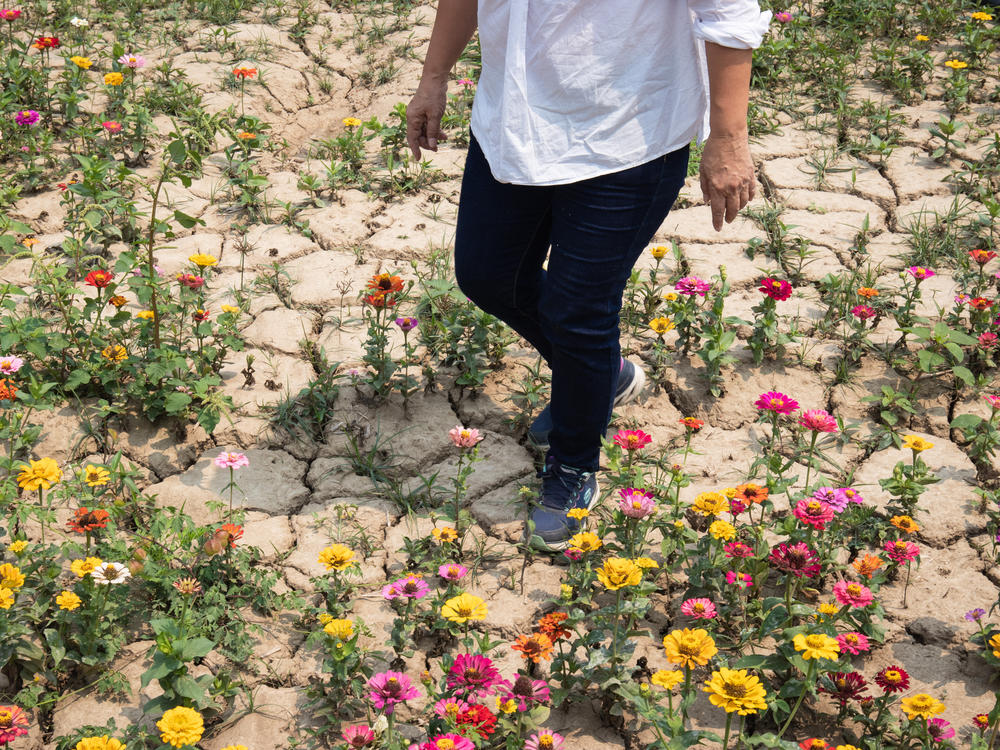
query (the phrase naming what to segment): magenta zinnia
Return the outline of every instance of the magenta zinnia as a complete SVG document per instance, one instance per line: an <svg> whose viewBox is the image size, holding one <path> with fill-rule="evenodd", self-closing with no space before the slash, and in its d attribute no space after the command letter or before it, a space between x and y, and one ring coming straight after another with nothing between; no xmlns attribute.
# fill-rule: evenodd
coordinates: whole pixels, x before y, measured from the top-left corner
<svg viewBox="0 0 1000 750"><path fill-rule="evenodd" d="M689 296L705 296L706 292L711 288L711 285L698 277L683 277L675 283L674 288L678 293Z"/></svg>
<svg viewBox="0 0 1000 750"><path fill-rule="evenodd" d="M799 403L784 394L779 392L769 391L760 395L754 406L761 411L770 411L777 414L790 414L794 411L799 408Z"/></svg>
<svg viewBox="0 0 1000 750"><path fill-rule="evenodd" d="M885 543L884 550L892 561L898 564L908 563L919 556L919 549L917 545L904 540L890 541Z"/></svg>
<svg viewBox="0 0 1000 750"><path fill-rule="evenodd" d="M424 743L418 746L414 745L413 747L419 747L419 750L474 750L475 746L473 742L467 738L457 734L450 733L439 735Z"/></svg>
<svg viewBox="0 0 1000 750"><path fill-rule="evenodd" d="M819 691L829 694L843 708L851 700L860 701L866 697L865 692L867 684L863 676L857 672L837 672L825 675L819 682L817 687Z"/></svg>
<svg viewBox="0 0 1000 750"><path fill-rule="evenodd" d="M471 697L488 694L501 680L499 673L489 658L479 654L458 654L447 676L447 687L460 695Z"/></svg>
<svg viewBox="0 0 1000 750"><path fill-rule="evenodd" d="M807 429L816 432L832 433L837 432L838 428L836 418L831 415L826 411L821 409L804 410L798 420L801 425Z"/></svg>
<svg viewBox="0 0 1000 750"><path fill-rule="evenodd" d="M527 711L535 705L547 702L550 698L550 693L547 683L543 680L534 680L528 675L519 675L513 683L505 680L501 684L501 701L506 702L511 700L515 701L520 711Z"/></svg>
<svg viewBox="0 0 1000 750"><path fill-rule="evenodd" d="M820 531L825 529L827 523L833 520L834 516L834 511L829 505L813 498L814 499L804 499L799 501L793 511L794 516L800 520L804 524L811 526Z"/></svg>
<svg viewBox="0 0 1000 750"><path fill-rule="evenodd" d="M625 450L632 451L643 448L651 442L652 438L648 434L641 430L619 430L613 438L614 443Z"/></svg>
<svg viewBox="0 0 1000 750"><path fill-rule="evenodd" d="M374 743L376 736L372 729L366 724L347 727L342 733L342 737L350 750L358 750L368 747Z"/></svg>
<svg viewBox="0 0 1000 750"><path fill-rule="evenodd" d="M849 632L835 636L842 653L847 653L854 655L868 651L870 647L869 641L864 634L857 632Z"/></svg>
<svg viewBox="0 0 1000 750"><path fill-rule="evenodd" d="M698 619L712 619L716 617L717 613L714 603L710 600L706 598L692 598L683 602L681 606L681 611L684 615Z"/></svg>
<svg viewBox="0 0 1000 750"><path fill-rule="evenodd" d="M860 583L841 580L834 585L833 592L837 600L841 605L851 607L862 608L871 604L874 598L870 589Z"/></svg>
<svg viewBox="0 0 1000 750"><path fill-rule="evenodd" d="M418 576L412 574L384 586L382 590L383 597L387 600L393 600L398 598L417 599L424 597L429 591L429 586L423 579Z"/></svg>
<svg viewBox="0 0 1000 750"><path fill-rule="evenodd" d="M369 697L376 709L383 709L386 715L392 714L396 705L421 696L420 691L412 685L410 679L404 673L390 671L373 675L368 684L370 689Z"/></svg>
<svg viewBox="0 0 1000 750"><path fill-rule="evenodd" d="M13 742L18 737L28 734L27 728L29 724L28 718L20 707L11 705L0 706L0 745L7 745Z"/></svg>
<svg viewBox="0 0 1000 750"><path fill-rule="evenodd" d="M800 578L804 577L811 578L819 574L821 567L817 553L804 542L800 542L793 545L782 543L773 549L769 558L772 564L780 570Z"/></svg>
<svg viewBox="0 0 1000 750"><path fill-rule="evenodd" d="M791 295L792 287L788 281L771 278L765 278L758 289L767 296L777 301L784 301Z"/></svg>

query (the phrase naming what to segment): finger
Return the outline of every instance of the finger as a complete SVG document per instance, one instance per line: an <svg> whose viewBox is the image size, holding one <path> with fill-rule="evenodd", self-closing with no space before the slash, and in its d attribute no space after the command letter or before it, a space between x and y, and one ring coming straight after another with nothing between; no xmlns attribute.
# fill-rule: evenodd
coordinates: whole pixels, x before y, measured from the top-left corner
<svg viewBox="0 0 1000 750"><path fill-rule="evenodd" d="M726 195L725 202L725 217L726 223L730 223L735 220L741 207L739 194L735 191L731 191Z"/></svg>
<svg viewBox="0 0 1000 750"><path fill-rule="evenodd" d="M421 153L420 149L423 125L418 118L415 116L411 118L407 117L407 142L415 161L420 161Z"/></svg>
<svg viewBox="0 0 1000 750"><path fill-rule="evenodd" d="M720 193L715 193L709 199L709 203L711 208L713 228L718 232L722 230L725 216L725 202Z"/></svg>
<svg viewBox="0 0 1000 750"><path fill-rule="evenodd" d="M749 195L748 202L753 200L756 196L757 184L755 177L751 179L749 187Z"/></svg>
<svg viewBox="0 0 1000 750"><path fill-rule="evenodd" d="M428 149L435 152L437 151L437 145L439 140L445 140L440 130L440 119L429 117L426 122L426 140Z"/></svg>

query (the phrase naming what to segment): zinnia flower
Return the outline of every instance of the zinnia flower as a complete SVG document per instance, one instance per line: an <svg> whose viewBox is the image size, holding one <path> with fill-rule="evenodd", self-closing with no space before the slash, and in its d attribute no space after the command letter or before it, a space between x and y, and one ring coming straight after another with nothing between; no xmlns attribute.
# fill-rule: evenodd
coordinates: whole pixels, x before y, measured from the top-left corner
<svg viewBox="0 0 1000 750"><path fill-rule="evenodd" d="M22 465L18 478L18 486L29 492L40 488L47 490L54 484L60 481L62 477L62 473L54 459L50 458L44 458L37 460L30 460L28 465Z"/></svg>
<svg viewBox="0 0 1000 750"><path fill-rule="evenodd" d="M413 599L418 599L423 597L429 593L429 586L421 577L412 574L404 577L383 587L382 591L383 597L387 600L393 600L398 598Z"/></svg>
<svg viewBox="0 0 1000 750"><path fill-rule="evenodd" d="M418 750L474 750L475 746L472 741L467 738L457 734L451 733L439 735L426 742L414 747Z"/></svg>
<svg viewBox="0 0 1000 750"><path fill-rule="evenodd" d="M107 735L84 737L74 746L74 750L126 750L126 746L120 741Z"/></svg>
<svg viewBox="0 0 1000 750"><path fill-rule="evenodd" d="M524 745L524 750L558 750L563 747L564 740L563 736L555 732L543 728L538 730L529 736Z"/></svg>
<svg viewBox="0 0 1000 750"><path fill-rule="evenodd" d="M67 521L67 527L72 531L79 533L88 533L98 529L105 528L110 517L108 511L101 509L97 509L91 510L85 507L77 508L73 518Z"/></svg>
<svg viewBox="0 0 1000 750"><path fill-rule="evenodd" d="M348 726L342 733L342 738L351 750L362 750L375 742L376 736L372 729L366 724Z"/></svg>
<svg viewBox="0 0 1000 750"><path fill-rule="evenodd" d="M916 435L908 435L903 438L902 448L911 450L916 453L925 451L934 447L934 444Z"/></svg>
<svg viewBox="0 0 1000 750"><path fill-rule="evenodd" d="M753 548L743 542L737 541L725 545L724 549L724 553L727 558L748 558L753 556L754 552Z"/></svg>
<svg viewBox="0 0 1000 750"><path fill-rule="evenodd" d="M709 694L709 699L713 705L721 707L728 713L736 712L740 715L752 714L767 708L765 690L758 677L748 674L747 670L737 670L721 668L713 672L710 679L702 689Z"/></svg>
<svg viewBox="0 0 1000 750"><path fill-rule="evenodd" d="M653 499L653 493L648 491L632 488L624 488L619 490L620 499L619 502L619 508L625 516L634 519L643 519L650 515L656 511L656 505Z"/></svg>
<svg viewBox="0 0 1000 750"><path fill-rule="evenodd" d="M124 77L122 73L115 71L104 74L103 81L105 85L116 87L122 85L124 80Z"/></svg>
<svg viewBox="0 0 1000 750"><path fill-rule="evenodd" d="M870 554L865 554L864 556L854 561L852 565L860 576L870 579L877 570L882 566L884 561L878 556Z"/></svg>
<svg viewBox="0 0 1000 750"><path fill-rule="evenodd" d="M903 669L895 665L892 665L883 669L877 673L874 679L877 684L887 693L896 692L901 692L907 690L909 686L909 674Z"/></svg>
<svg viewBox="0 0 1000 750"><path fill-rule="evenodd" d="M916 544L903 540L892 541L886 542L884 549L890 559L894 562L900 565L911 561L919 556L919 548Z"/></svg>
<svg viewBox="0 0 1000 750"><path fill-rule="evenodd" d="M602 568L597 571L597 578L608 590L617 590L624 587L638 585L642 579L642 569L629 559L612 557L605 560Z"/></svg>
<svg viewBox="0 0 1000 750"><path fill-rule="evenodd" d="M412 685L410 679L404 673L389 671L374 675L368 682L370 699L375 708L383 709L386 715L392 714L396 705L421 696L419 689Z"/></svg>
<svg viewBox="0 0 1000 750"><path fill-rule="evenodd" d="M704 297L711 287L709 283L697 277L683 277L675 283L674 288L678 293L689 296L700 296Z"/></svg>
<svg viewBox="0 0 1000 750"><path fill-rule="evenodd" d="M793 647L801 653L803 659L809 660L816 659L824 659L837 660L840 651L838 643L835 639L824 634L813 634L797 633L793 639Z"/></svg>
<svg viewBox="0 0 1000 750"><path fill-rule="evenodd" d="M901 709L907 714L908 718L912 720L918 717L928 720L932 718L935 714L942 713L945 709L945 705L928 694L920 693L902 699L900 705Z"/></svg>
<svg viewBox="0 0 1000 750"><path fill-rule="evenodd" d="M468 569L464 566L456 563L450 563L439 566L438 573L441 577L453 582L457 581L464 577L468 572Z"/></svg>
<svg viewBox="0 0 1000 750"><path fill-rule="evenodd" d="M765 295L777 301L782 301L786 300L790 297L792 290L792 286L788 281L771 278L765 278L761 283L759 290Z"/></svg>
<svg viewBox="0 0 1000 750"><path fill-rule="evenodd" d="M955 737L956 731L947 720L937 718L927 720L927 732L929 737L936 742L942 742L947 739Z"/></svg>
<svg viewBox="0 0 1000 750"><path fill-rule="evenodd" d="M581 532L571 537L568 542L570 549L577 549L583 552L588 552L597 550L602 546L603 542L597 535L591 532Z"/></svg>
<svg viewBox="0 0 1000 750"><path fill-rule="evenodd" d="M768 411L778 414L790 414L794 411L799 408L799 403L787 396L779 392L770 391L760 395L754 405L759 411Z"/></svg>
<svg viewBox="0 0 1000 750"><path fill-rule="evenodd" d="M161 732L160 738L163 743L179 748L190 745L194 745L200 741L204 730L203 717L196 710L183 706L179 706L166 711L156 725Z"/></svg>
<svg viewBox="0 0 1000 750"><path fill-rule="evenodd" d="M472 448L484 438L480 434L478 429L472 428L466 428L461 425L457 425L448 432L450 439L456 447L463 448Z"/></svg>
<svg viewBox="0 0 1000 750"><path fill-rule="evenodd" d="M944 62L944 65L954 70L959 70L967 68L968 64L966 62L956 59L952 59Z"/></svg>
<svg viewBox="0 0 1000 750"><path fill-rule="evenodd" d="M395 323L405 334L419 326L417 318L411 317L400 317L395 319Z"/></svg>
<svg viewBox="0 0 1000 750"><path fill-rule="evenodd" d="M620 447L631 452L642 448L652 442L651 436L641 430L619 430L613 438L613 442Z"/></svg>
<svg viewBox="0 0 1000 750"><path fill-rule="evenodd" d="M28 734L28 728L29 722L27 717L24 712L20 707L12 705L0 706L0 745L7 745L13 742L16 738Z"/></svg>
<svg viewBox="0 0 1000 750"><path fill-rule="evenodd" d="M93 64L91 59L87 57L81 56L70 56L70 61L79 68L85 70L89 69Z"/></svg>
<svg viewBox="0 0 1000 750"><path fill-rule="evenodd" d="M218 264L218 259L210 255L199 253L191 255L188 259L189 261L200 268L205 268L214 266Z"/></svg>
<svg viewBox="0 0 1000 750"><path fill-rule="evenodd" d="M526 711L536 705L550 701L550 690L545 680L536 680L527 675L519 674L513 683L506 681L500 682L500 699L504 702L511 700L515 701L519 711Z"/></svg>
<svg viewBox="0 0 1000 750"><path fill-rule="evenodd" d="M331 570L342 571L350 567L356 563L353 559L355 553L343 544L334 544L321 550L318 557L318 562L324 565L328 571Z"/></svg>
<svg viewBox="0 0 1000 750"><path fill-rule="evenodd" d="M826 411L821 409L814 409L812 410L805 410L800 416L798 421L803 427L814 432L833 433L837 432L838 428L836 418L831 415Z"/></svg>
<svg viewBox="0 0 1000 750"><path fill-rule="evenodd" d="M873 599L873 595L870 589L859 583L842 580L834 584L833 591L835 596L841 605L860 608L865 607L872 603Z"/></svg>
<svg viewBox="0 0 1000 750"><path fill-rule="evenodd" d="M458 654L446 677L446 682L448 689L465 696L487 695L501 680L499 673L493 665L492 660L480 654Z"/></svg>
<svg viewBox="0 0 1000 750"><path fill-rule="evenodd" d="M537 664L541 660L552 660L553 643L549 636L540 632L529 635L520 635L512 646L513 650L520 652L525 660L530 660Z"/></svg>
<svg viewBox="0 0 1000 750"><path fill-rule="evenodd" d="M438 544L454 542L458 539L458 533L454 528L448 527L435 527L432 531L432 536Z"/></svg>
<svg viewBox="0 0 1000 750"><path fill-rule="evenodd" d="M710 600L706 598L692 598L684 601L681 606L681 612L685 615L697 619L712 619L717 616L717 612L714 603Z"/></svg>
<svg viewBox="0 0 1000 750"><path fill-rule="evenodd" d="M37 111L28 109L30 110L22 110L17 112L14 117L15 122L19 125L26 126L31 126L39 122L40 116Z"/></svg>
<svg viewBox="0 0 1000 750"><path fill-rule="evenodd" d="M668 662L692 669L697 666L704 666L718 651L714 641L705 629L690 629L686 628L682 630L675 630L663 637L663 644Z"/></svg>
<svg viewBox="0 0 1000 750"><path fill-rule="evenodd" d="M873 308L867 305L857 305L851 309L851 313L860 320L865 321L869 320L877 315L877 311Z"/></svg>
<svg viewBox="0 0 1000 750"><path fill-rule="evenodd" d="M132 576L129 567L122 563L103 562L94 569L91 573L91 578L96 584L105 585L121 584L126 582Z"/></svg>
<svg viewBox="0 0 1000 750"><path fill-rule="evenodd" d="M0 19L11 22L19 18L22 12L20 9L0 9Z"/></svg>
<svg viewBox="0 0 1000 750"><path fill-rule="evenodd" d="M651 330L661 336L666 333L674 329L676 326L670 318L660 316L650 320L648 324Z"/></svg>
<svg viewBox="0 0 1000 750"><path fill-rule="evenodd" d="M920 527L910 516L904 515L899 516L893 516L890 520L891 524L905 533L910 534L920 531Z"/></svg>
<svg viewBox="0 0 1000 750"><path fill-rule="evenodd" d="M736 489L735 498L753 504L760 504L769 497L769 491L766 486L762 486L752 483L745 483L737 486Z"/></svg>
<svg viewBox="0 0 1000 750"><path fill-rule="evenodd" d="M692 504L692 509L699 514L706 516L716 516L728 511L730 508L729 500L721 493L715 492L704 492L698 494Z"/></svg>
<svg viewBox="0 0 1000 750"><path fill-rule="evenodd" d="M90 574L100 566L103 562L100 558L94 557L88 557L84 559L73 560L70 564L71 571L81 579Z"/></svg>
<svg viewBox="0 0 1000 750"><path fill-rule="evenodd" d="M347 117L342 120L342 124L346 127L350 128L354 127L358 127L362 124L361 120L355 117Z"/></svg>
<svg viewBox="0 0 1000 750"><path fill-rule="evenodd" d="M704 421L693 417L685 417L677 421L688 429L692 431L700 430L705 425Z"/></svg>
<svg viewBox="0 0 1000 750"><path fill-rule="evenodd" d="M670 690L675 687L683 681L683 671L676 669L669 670L658 670L654 672L650 679L651 683L660 687L666 690Z"/></svg>
<svg viewBox="0 0 1000 750"><path fill-rule="evenodd" d="M145 66L146 61L142 56L129 53L120 56L117 60L117 62L127 68L134 70Z"/></svg>
<svg viewBox="0 0 1000 750"><path fill-rule="evenodd" d="M24 365L24 360L18 357L7 355L0 357L0 373L7 374L14 374Z"/></svg>
<svg viewBox="0 0 1000 750"><path fill-rule="evenodd" d="M803 499L798 502L793 511L793 515L803 523L813 527L821 531L826 528L826 524L834 519L834 511L829 505L815 499Z"/></svg>
<svg viewBox="0 0 1000 750"><path fill-rule="evenodd" d="M779 569L800 578L804 577L811 578L819 574L821 568L819 559L815 551L810 548L803 541L792 545L783 542L773 549L769 558L772 564Z"/></svg>
<svg viewBox="0 0 1000 750"><path fill-rule="evenodd" d="M562 638L567 638L571 635L570 631L563 627L562 623L568 619L568 614L563 612L553 612L543 616L539 621L537 627L539 632L543 633L549 637L553 643Z"/></svg>
<svg viewBox="0 0 1000 750"><path fill-rule="evenodd" d="M919 266L911 266L905 270L918 282L936 275L936 273L931 269Z"/></svg>
<svg viewBox="0 0 1000 750"><path fill-rule="evenodd" d="M486 619L488 611L486 603L480 598L468 593L464 593L447 600L442 607L441 614L445 619L458 624L463 624L473 621L481 621Z"/></svg>
<svg viewBox="0 0 1000 750"><path fill-rule="evenodd" d="M340 618L332 618L325 623L323 629L326 634L342 642L350 640L354 634L354 627L353 623L350 619Z"/></svg>
<svg viewBox="0 0 1000 750"><path fill-rule="evenodd" d="M868 651L870 647L868 639L864 634L857 632L849 632L836 636L836 640L840 649L841 653L847 653L854 655Z"/></svg>
<svg viewBox="0 0 1000 750"><path fill-rule="evenodd" d="M716 520L710 524L708 531L711 536L717 540L726 541L734 538L736 534L735 527L729 522L721 520Z"/></svg>
<svg viewBox="0 0 1000 750"><path fill-rule="evenodd" d="M823 676L818 684L818 689L834 698L842 708L851 700L859 701L866 697L865 692L867 684L863 676L857 672L836 672Z"/></svg>
<svg viewBox="0 0 1000 750"><path fill-rule="evenodd" d="M124 346L118 345L110 345L101 350L101 356L111 362L121 362L128 358L128 353Z"/></svg>
<svg viewBox="0 0 1000 750"><path fill-rule="evenodd" d="M88 464L84 469L83 481L90 487L98 487L103 486L110 481L110 473L105 467Z"/></svg>

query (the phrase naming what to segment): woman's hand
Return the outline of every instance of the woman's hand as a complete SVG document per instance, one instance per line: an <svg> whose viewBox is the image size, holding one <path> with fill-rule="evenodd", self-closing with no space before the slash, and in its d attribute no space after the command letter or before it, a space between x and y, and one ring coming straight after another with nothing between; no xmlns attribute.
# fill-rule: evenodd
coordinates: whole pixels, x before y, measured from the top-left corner
<svg viewBox="0 0 1000 750"><path fill-rule="evenodd" d="M414 96L407 107L407 141L415 161L419 162L421 158L421 148L436 152L438 141L444 141L445 137L440 128L442 118L445 112L447 89L447 81L424 77L421 81Z"/></svg>
<svg viewBox="0 0 1000 750"><path fill-rule="evenodd" d="M754 165L750 156L748 140L745 134L741 136L731 136L710 134L704 145L700 166L700 180L703 196L711 208L713 226L716 231L721 231L723 224L732 222L743 207L754 198L756 191L756 179Z"/></svg>

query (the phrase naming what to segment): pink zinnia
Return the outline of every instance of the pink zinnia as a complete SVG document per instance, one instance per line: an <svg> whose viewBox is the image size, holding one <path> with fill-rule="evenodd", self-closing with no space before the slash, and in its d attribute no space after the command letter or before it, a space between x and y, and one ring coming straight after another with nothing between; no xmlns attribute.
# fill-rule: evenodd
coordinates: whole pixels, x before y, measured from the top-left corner
<svg viewBox="0 0 1000 750"><path fill-rule="evenodd" d="M448 688L466 697L473 697L489 694L494 687L503 681L490 659L480 654L458 654L449 671L446 682Z"/></svg>
<svg viewBox="0 0 1000 750"><path fill-rule="evenodd" d="M848 487L838 488L837 493L846 498L848 502L860 505L864 503L864 498L855 489Z"/></svg>
<svg viewBox="0 0 1000 750"><path fill-rule="evenodd" d="M754 552L753 548L743 542L737 541L728 543L724 547L724 553L727 558L748 558L753 556Z"/></svg>
<svg viewBox="0 0 1000 750"><path fill-rule="evenodd" d="M919 549L916 544L903 540L887 541L883 547L890 559L898 564L908 563L919 556Z"/></svg>
<svg viewBox="0 0 1000 750"><path fill-rule="evenodd" d="M919 266L911 266L906 269L906 272L910 274L915 280L920 281L932 277L936 275L934 271L928 268Z"/></svg>
<svg viewBox="0 0 1000 750"><path fill-rule="evenodd" d="M683 602L681 606L681 611L684 615L698 619L712 619L716 617L717 613L714 603L710 600L706 598L692 598Z"/></svg>
<svg viewBox="0 0 1000 750"><path fill-rule="evenodd" d="M368 725L364 724L347 727L343 732L342 736L348 747L354 750L358 750L365 748L374 743L376 735Z"/></svg>
<svg viewBox="0 0 1000 750"><path fill-rule="evenodd" d="M876 310L866 305L857 305L851 309L851 313L860 320L866 321L876 316Z"/></svg>
<svg viewBox="0 0 1000 750"><path fill-rule="evenodd" d="M984 332L978 336L978 342L981 348L989 350L996 347L998 343L998 336L991 332Z"/></svg>
<svg viewBox="0 0 1000 750"><path fill-rule="evenodd" d="M929 737L936 742L942 742L947 739L955 738L956 732L949 722L940 718L927 719L927 732Z"/></svg>
<svg viewBox="0 0 1000 750"><path fill-rule="evenodd" d="M836 636L836 640L840 648L841 653L848 653L855 655L868 651L870 647L869 641L864 634L857 632L850 632Z"/></svg>
<svg viewBox="0 0 1000 750"><path fill-rule="evenodd" d="M463 700L456 698L443 698L433 705L435 714L443 718L450 716L454 719L459 714L468 708L469 704Z"/></svg>
<svg viewBox="0 0 1000 750"><path fill-rule="evenodd" d="M845 606L862 608L867 606L873 602L874 598L870 589L860 583L841 580L836 583L833 588L834 596L841 605Z"/></svg>
<svg viewBox="0 0 1000 750"><path fill-rule="evenodd" d="M539 729L528 738L524 746L524 750L560 750L564 743L564 737L558 733L545 729Z"/></svg>
<svg viewBox="0 0 1000 750"><path fill-rule="evenodd" d="M245 454L234 452L224 452L216 456L213 462L216 467L223 468L237 469L249 465L249 461Z"/></svg>
<svg viewBox="0 0 1000 750"><path fill-rule="evenodd" d="M383 587L382 591L383 597L387 600L393 600L398 598L413 599L418 599L423 597L429 593L429 586L423 579L418 576L411 574L387 585Z"/></svg>
<svg viewBox="0 0 1000 750"><path fill-rule="evenodd" d="M774 19L781 23L787 23L791 21L793 17L791 13L787 11L780 11L774 14Z"/></svg>
<svg viewBox="0 0 1000 750"><path fill-rule="evenodd" d="M130 53L121 55L117 60L117 62L125 67L133 70L144 67L146 64L145 58L139 55L135 55Z"/></svg>
<svg viewBox="0 0 1000 750"><path fill-rule="evenodd" d="M0 19L5 20L9 22L16 20L21 15L22 11L19 9L0 9Z"/></svg>
<svg viewBox="0 0 1000 750"><path fill-rule="evenodd" d="M613 438L614 443L625 450L632 451L642 448L652 442L651 436L641 430L619 430Z"/></svg>
<svg viewBox="0 0 1000 750"><path fill-rule="evenodd" d="M656 506L651 492L633 488L626 488L619 490L620 497L619 508L625 516L635 519L641 519L650 515L656 511Z"/></svg>
<svg viewBox="0 0 1000 750"><path fill-rule="evenodd" d="M799 519L802 523L809 525L820 531L826 529L826 524L833 520L834 516L834 510L827 504L813 498L814 499L804 499L799 501L793 511L794 516Z"/></svg>
<svg viewBox="0 0 1000 750"><path fill-rule="evenodd" d="M819 574L821 567L817 553L802 541L793 545L782 543L773 549L769 557L771 563L780 570L800 578L804 577L811 578Z"/></svg>
<svg viewBox="0 0 1000 750"><path fill-rule="evenodd" d="M447 733L435 737L419 746L419 750L475 750L475 746L473 742L467 738L457 734L451 733Z"/></svg>
<svg viewBox="0 0 1000 750"><path fill-rule="evenodd" d="M726 580L728 584L734 584L744 589L749 588L752 584L752 576L745 573L740 574L733 571L727 571L726 576Z"/></svg>
<svg viewBox="0 0 1000 750"><path fill-rule="evenodd" d="M6 745L13 742L18 737L28 734L27 728L29 724L28 718L20 707L12 705L0 706L0 745Z"/></svg>
<svg viewBox="0 0 1000 750"><path fill-rule="evenodd" d="M982 397L993 409L1000 409L1000 396L989 394ZM3 366L3 360L4 359L0 358L0 372L4 371Z"/></svg>
<svg viewBox="0 0 1000 750"><path fill-rule="evenodd" d="M836 418L831 415L826 411L821 409L804 410L798 421L804 427L814 432L833 433L837 432L838 428Z"/></svg>
<svg viewBox="0 0 1000 750"><path fill-rule="evenodd" d="M789 414L799 408L799 403L784 394L779 392L769 391L760 395L754 405L759 411L770 411L779 414Z"/></svg>
<svg viewBox="0 0 1000 750"><path fill-rule="evenodd" d="M466 87L470 87L475 86L475 81L467 78L462 78L457 81L457 85Z"/></svg>
<svg viewBox="0 0 1000 750"><path fill-rule="evenodd" d="M16 123L25 126L31 126L35 124L39 121L40 117L39 113L36 110L21 110L17 112L14 117Z"/></svg>
<svg viewBox="0 0 1000 750"><path fill-rule="evenodd" d="M548 702L550 698L550 690L545 680L535 680L527 675L519 674L513 683L505 680L501 682L500 698L503 703L514 699L520 711L528 710L537 704Z"/></svg>
<svg viewBox="0 0 1000 750"><path fill-rule="evenodd" d="M464 565L454 563L440 565L438 571L439 576L453 582L460 580L468 573L468 569Z"/></svg>
<svg viewBox="0 0 1000 750"><path fill-rule="evenodd" d="M112 120L102 122L102 127L106 130L111 133L117 133L121 131L123 126L120 122Z"/></svg>
<svg viewBox="0 0 1000 750"><path fill-rule="evenodd" d="M758 289L763 294L777 301L784 301L791 295L792 287L788 281L771 278L765 278Z"/></svg>
<svg viewBox="0 0 1000 750"><path fill-rule="evenodd" d="M193 290L196 290L204 286L205 281L203 277L188 273L181 273L176 276L177 280L181 285Z"/></svg>
<svg viewBox="0 0 1000 750"><path fill-rule="evenodd" d="M409 677L402 673L393 671L387 671L375 675L369 680L368 685L370 689L369 697L375 708L384 709L385 715L392 715L395 705L418 697L422 694L416 687L412 685Z"/></svg>
<svg viewBox="0 0 1000 750"><path fill-rule="evenodd" d="M461 448L469 448L473 447L480 442L483 438L478 429L472 428L466 428L461 425L456 425L448 434L455 446Z"/></svg>
<svg viewBox="0 0 1000 750"><path fill-rule="evenodd" d="M12 374L17 372L24 364L24 360L15 356L8 355L0 357L0 373L5 374Z"/></svg>
<svg viewBox="0 0 1000 750"><path fill-rule="evenodd" d="M813 494L811 498L828 506L836 513L840 513L847 507L848 501L848 497L839 490L831 487L819 487Z"/></svg>
<svg viewBox="0 0 1000 750"><path fill-rule="evenodd" d="M676 282L673 289L681 294L691 296L705 296L706 292L711 288L710 284L697 277L683 277Z"/></svg>

